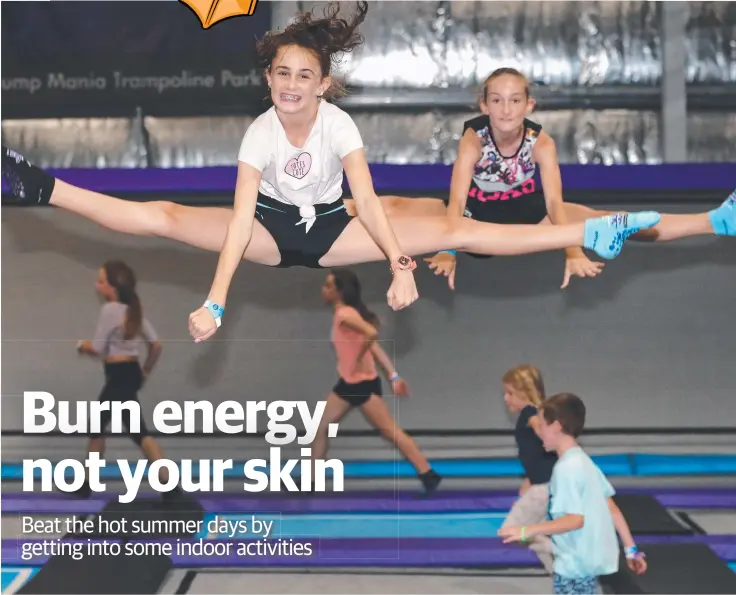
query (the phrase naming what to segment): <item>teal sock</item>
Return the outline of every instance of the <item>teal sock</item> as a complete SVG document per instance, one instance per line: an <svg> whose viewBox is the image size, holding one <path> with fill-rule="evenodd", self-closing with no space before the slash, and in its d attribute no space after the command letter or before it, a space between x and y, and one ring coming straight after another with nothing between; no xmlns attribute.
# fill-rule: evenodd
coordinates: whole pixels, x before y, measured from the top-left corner
<svg viewBox="0 0 736 595"><path fill-rule="evenodd" d="M732 236L736 236L736 191L734 191L724 202L721 206L712 210L708 213L711 224L716 235Z"/></svg>

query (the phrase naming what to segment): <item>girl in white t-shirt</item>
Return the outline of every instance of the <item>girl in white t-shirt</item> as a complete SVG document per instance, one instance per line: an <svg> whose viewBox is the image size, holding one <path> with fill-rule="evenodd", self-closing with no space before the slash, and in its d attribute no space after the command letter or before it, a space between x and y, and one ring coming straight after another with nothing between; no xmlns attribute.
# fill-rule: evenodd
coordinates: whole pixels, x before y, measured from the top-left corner
<svg viewBox="0 0 736 595"><path fill-rule="evenodd" d="M629 235L657 224L660 218L656 212L611 215L568 225L501 225L446 217L424 216L395 217L390 220L374 190L361 136L349 114L326 101L341 92L331 74L333 59L342 52L351 51L363 42L357 30L367 14L367 3L361 1L352 20L337 18L338 6L329 5L324 19L315 20L310 13L298 16L284 31L271 31L258 43L259 58L264 69L274 105L247 129L240 148L233 209L183 206L167 202L128 202L88 191L58 180L4 146L2 153L3 175L7 178L16 204L50 204L69 210L117 232L165 237L221 254L206 304L190 315L190 332L197 342L209 338L219 325L229 289L236 268L242 259L270 266L335 267L388 259L394 277L387 295L390 306L396 310L409 306L418 296L412 269L416 266L411 256L451 249L483 254L512 255L582 246L593 250L605 258L616 258ZM355 217L346 212L342 197L343 171L347 176L355 206Z"/></svg>

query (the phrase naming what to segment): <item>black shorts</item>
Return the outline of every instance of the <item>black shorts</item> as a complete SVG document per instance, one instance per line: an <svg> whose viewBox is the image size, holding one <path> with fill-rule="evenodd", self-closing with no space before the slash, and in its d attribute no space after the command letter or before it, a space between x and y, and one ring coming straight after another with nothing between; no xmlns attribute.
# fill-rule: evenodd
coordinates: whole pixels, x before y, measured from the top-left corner
<svg viewBox="0 0 736 595"><path fill-rule="evenodd" d="M382 398L382 386L380 376L374 379L353 384L345 382L341 377L333 388L333 392L354 407L358 407L363 405L370 399L371 395L376 395Z"/></svg>
<svg viewBox="0 0 736 595"><path fill-rule="evenodd" d="M123 402L138 401L138 394L143 382L143 375L138 361L132 362L106 363L104 367L105 377L105 384L99 396L99 402ZM123 419L123 424L128 435L135 443L140 444L149 433L141 412L140 427L140 432L131 432L131 413L125 409L122 413ZM90 438L100 437L112 420L112 412L108 410L101 413L101 433L89 433Z"/></svg>
<svg viewBox="0 0 736 595"><path fill-rule="evenodd" d="M330 204L315 206L317 218L307 234L306 224L296 225L302 220L297 207L279 202L259 192L256 210L256 218L266 229L273 238L280 252L281 260L277 266L281 268L300 266L311 268L322 268L318 262L330 249L352 218L347 212L342 198Z"/></svg>
<svg viewBox="0 0 736 595"><path fill-rule="evenodd" d="M539 224L547 215L546 203L542 192L536 192L507 200L488 201L482 202L474 198L468 198L465 211L465 216L477 221L500 224ZM491 258L493 255L478 254L467 252L469 256L476 258Z"/></svg>

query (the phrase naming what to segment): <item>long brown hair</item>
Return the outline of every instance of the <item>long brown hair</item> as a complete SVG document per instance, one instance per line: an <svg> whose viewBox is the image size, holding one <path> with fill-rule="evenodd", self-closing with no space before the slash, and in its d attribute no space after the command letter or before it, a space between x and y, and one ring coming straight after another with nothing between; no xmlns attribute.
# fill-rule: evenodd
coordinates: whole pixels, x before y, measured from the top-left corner
<svg viewBox="0 0 736 595"><path fill-rule="evenodd" d="M135 337L140 331L142 324L142 306L139 297L136 292L136 280L135 273L127 264L120 260L113 260L106 262L103 266L107 279L108 284L116 290L119 301L128 306L124 324L124 338L129 340Z"/></svg>
<svg viewBox="0 0 736 595"><path fill-rule="evenodd" d="M339 268L331 271L334 281L336 290L339 292L343 303L348 306L355 308L364 320L371 324L378 330L380 326L379 318L369 309L363 301L361 284L357 275L353 270L345 268Z"/></svg>
<svg viewBox="0 0 736 595"><path fill-rule="evenodd" d="M351 21L337 17L340 7L339 3L331 2L325 7L324 18L315 19L311 13L302 13L296 16L284 31L270 31L257 43L256 48L259 65L269 71L279 49L285 46L297 46L310 51L318 58L323 77L329 76L339 54L350 52L364 43L362 35L358 33L358 28L365 20L368 9L368 2L357 2L357 12ZM344 87L333 79L331 87L324 94L324 98L328 99L345 94Z"/></svg>

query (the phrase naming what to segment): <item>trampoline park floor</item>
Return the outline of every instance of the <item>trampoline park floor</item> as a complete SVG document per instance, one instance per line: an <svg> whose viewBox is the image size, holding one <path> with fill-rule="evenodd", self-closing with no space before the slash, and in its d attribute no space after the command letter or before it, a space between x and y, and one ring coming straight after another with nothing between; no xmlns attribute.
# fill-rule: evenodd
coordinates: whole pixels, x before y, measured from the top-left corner
<svg viewBox="0 0 736 595"><path fill-rule="evenodd" d="M502 544L496 533L516 497L514 489L458 486L451 474L431 498L418 498L416 489L365 487L340 493L301 495L235 492L191 495L164 505L156 494L141 494L132 504L120 504L113 493L97 494L84 501L62 493L22 493L12 464L3 466L2 525L2 593L13 593L321 593L549 593L552 581L533 553L520 546ZM736 474L728 466L736 457L700 458L661 459L658 473L650 469L645 485L621 486L633 474L611 468L620 461L612 456L597 459L618 490L617 499L643 552L649 557L650 571L637 579L624 570L602 583L602 590L609 593L631 592L634 580L645 593L736 593ZM126 544L171 544L173 554L156 556L86 556L75 562L69 554L50 555L40 549L25 557L21 552L32 543L119 543L125 548ZM100 532L101 525L124 518L145 521L156 519L191 521L195 524L179 533L137 535ZM311 555L294 555L294 550L264 554L237 550L258 543L311 544ZM61 519L59 530L42 535L23 530L24 516L37 521ZM83 535L64 531L65 518L87 519L95 529ZM209 521L247 521L248 528L233 526L223 535ZM269 524L269 535L252 533L253 519ZM458 475L467 479L469 462L458 463ZM479 466L482 472L493 468L492 459ZM446 471L451 471L453 462L446 462ZM672 485L678 476L682 485Z"/></svg>

